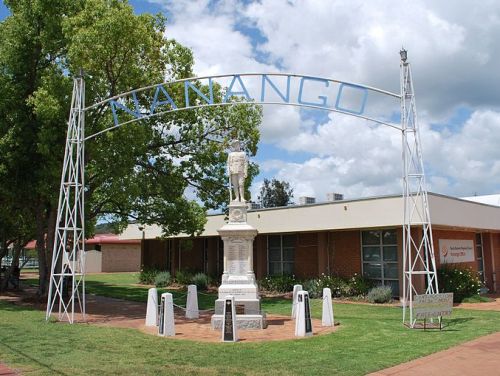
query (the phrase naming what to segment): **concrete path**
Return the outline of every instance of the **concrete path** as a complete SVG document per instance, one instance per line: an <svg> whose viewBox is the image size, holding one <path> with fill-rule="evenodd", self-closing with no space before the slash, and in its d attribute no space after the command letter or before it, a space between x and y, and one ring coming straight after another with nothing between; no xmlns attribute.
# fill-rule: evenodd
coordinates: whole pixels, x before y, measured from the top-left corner
<svg viewBox="0 0 500 376"><path fill-rule="evenodd" d="M390 375L405 376L418 376L423 375L430 376L437 375L456 376L460 375L475 376L500 375L500 332L495 333L476 339L440 352L370 374L373 376L386 376Z"/></svg>

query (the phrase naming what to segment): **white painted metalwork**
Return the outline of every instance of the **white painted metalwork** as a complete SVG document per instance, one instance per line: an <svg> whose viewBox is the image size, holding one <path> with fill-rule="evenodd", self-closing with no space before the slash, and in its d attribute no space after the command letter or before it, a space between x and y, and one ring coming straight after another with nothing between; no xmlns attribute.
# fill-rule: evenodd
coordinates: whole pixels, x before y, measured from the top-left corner
<svg viewBox="0 0 500 376"><path fill-rule="evenodd" d="M59 320L73 323L75 318L75 303L77 303L83 319L85 321L85 243L84 184L84 123L85 115L84 110L85 86L83 77L81 73L74 81L70 115L69 119L59 198L58 209L52 258L48 300L46 312L46 317L48 321L57 304Z"/></svg>
<svg viewBox="0 0 500 376"><path fill-rule="evenodd" d="M403 49L401 53L400 73L401 93L401 116L403 167L403 195L404 205L403 238L403 323L411 328L415 326L416 320L413 310L413 299L416 294L433 294L438 292L437 276L428 199L425 183L425 175L417 117L414 91L410 65L407 59L407 51Z"/></svg>
<svg viewBox="0 0 500 376"><path fill-rule="evenodd" d="M124 93L85 108L85 86L82 74L75 78L69 120L61 182L46 315L48 321L57 303L59 319L74 323L76 302L85 321L85 263L84 162L84 142L100 134L131 122L170 112L212 106L240 104L273 104L288 105L332 111L387 125L402 132L403 156L403 198L404 202L403 255L404 270L403 287L404 305L403 322L412 328L415 323L413 311L413 296L418 292L428 294L437 292L437 280L430 219L423 164L410 66L406 59L406 50L401 52L401 95L367 86L330 79L292 74L260 74L256 73L224 75L185 79L151 86ZM293 78L300 78L300 87L297 102L290 101L289 88L279 94L284 102L265 100L263 88L260 100L250 99L245 89L247 102L227 102L215 103L212 97L204 96L192 83L208 78L210 88L212 78L233 78L228 92L237 78L242 85L241 77L261 76L262 84L272 76L287 77L287 83ZM401 101L401 125L363 115L368 92L382 94ZM329 82L340 84L335 105L327 107L325 96L322 104L311 103L301 99L302 84L305 80L321 82L328 86ZM150 110L143 113L136 96L153 89L168 96L165 87L174 84L184 84L186 96L186 107L177 107L170 97L165 101L158 101L155 94ZM85 112L94 110L100 106L108 106L108 110L113 112L115 124L86 138L84 132ZM362 96L362 102L359 109L344 108L340 103L343 87L357 90ZM192 107L189 102L188 90L193 90L204 99ZM134 118L119 122L115 112L118 108ZM154 112L155 108L168 102L170 106L169 110ZM273 90L280 91L272 83ZM127 102L132 104L133 108L127 107ZM420 281L423 287L420 291Z"/></svg>

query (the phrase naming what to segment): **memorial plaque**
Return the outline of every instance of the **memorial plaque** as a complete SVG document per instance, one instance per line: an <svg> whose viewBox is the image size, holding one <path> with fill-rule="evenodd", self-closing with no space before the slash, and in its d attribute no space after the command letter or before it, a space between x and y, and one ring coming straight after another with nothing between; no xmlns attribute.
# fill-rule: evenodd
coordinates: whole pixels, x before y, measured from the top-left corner
<svg viewBox="0 0 500 376"><path fill-rule="evenodd" d="M161 300L160 308L159 321L158 334L160 335L164 335L164 313L165 301L165 297L163 296L162 295Z"/></svg>
<svg viewBox="0 0 500 376"><path fill-rule="evenodd" d="M438 294L429 294L415 295L413 305L414 310L416 319L427 319L437 317L447 316L451 315L453 306L453 293L442 293Z"/></svg>
<svg viewBox="0 0 500 376"><path fill-rule="evenodd" d="M305 318L305 332L307 336L307 333L312 333L312 325L310 311L310 305L309 298L308 294L304 294L304 298Z"/></svg>
<svg viewBox="0 0 500 376"><path fill-rule="evenodd" d="M226 299L225 302L224 312L223 331L223 341L232 342L236 341L235 334L235 323L233 319L235 318L234 308L232 299Z"/></svg>
<svg viewBox="0 0 500 376"><path fill-rule="evenodd" d="M244 314L245 312L245 305L243 304L236 304L236 314Z"/></svg>

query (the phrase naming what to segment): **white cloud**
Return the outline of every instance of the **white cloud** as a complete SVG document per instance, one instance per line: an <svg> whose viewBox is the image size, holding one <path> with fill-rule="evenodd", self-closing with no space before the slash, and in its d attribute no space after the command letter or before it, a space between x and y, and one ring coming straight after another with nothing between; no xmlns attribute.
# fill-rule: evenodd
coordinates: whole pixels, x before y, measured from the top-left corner
<svg viewBox="0 0 500 376"><path fill-rule="evenodd" d="M409 60L412 64L428 181L431 190L443 193L462 195L494 193L500 191L500 93L497 89L500 77L496 64L500 59L500 3L493 0L477 2L463 1L404 0L399 2L354 0L344 1L297 0L293 1L263 0L251 3L234 0L211 1L207 0L149 0L166 7L173 16L166 33L194 50L196 64L195 68L197 75L243 72L267 72L279 70L341 79L399 92L399 50L402 45L409 50ZM340 191L351 197L401 192L401 135L389 128L366 124L362 121L330 114L325 124L315 125L311 119L304 122L296 108L265 106L261 139L287 151L281 161L272 161L267 168L277 171L277 177L291 182L297 195L314 195L323 199L327 191ZM290 163L286 156L294 152L306 152L314 155L301 163ZM469 119L455 119L457 108L467 108L472 114ZM429 126L434 123L445 124L441 127Z"/></svg>

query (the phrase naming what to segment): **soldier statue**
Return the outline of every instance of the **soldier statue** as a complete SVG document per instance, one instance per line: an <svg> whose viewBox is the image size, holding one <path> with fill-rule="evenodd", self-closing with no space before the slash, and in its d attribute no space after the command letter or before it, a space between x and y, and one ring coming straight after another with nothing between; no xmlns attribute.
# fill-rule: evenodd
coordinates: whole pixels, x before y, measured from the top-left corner
<svg viewBox="0 0 500 376"><path fill-rule="evenodd" d="M240 142L237 140L233 140L231 143L231 147L232 151L228 155L228 171L230 179L230 194L231 192L231 186L234 193L234 197L230 201L245 202L244 196L244 192L245 180L247 176L247 171L248 167L247 158L245 152L241 150Z"/></svg>

